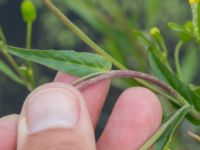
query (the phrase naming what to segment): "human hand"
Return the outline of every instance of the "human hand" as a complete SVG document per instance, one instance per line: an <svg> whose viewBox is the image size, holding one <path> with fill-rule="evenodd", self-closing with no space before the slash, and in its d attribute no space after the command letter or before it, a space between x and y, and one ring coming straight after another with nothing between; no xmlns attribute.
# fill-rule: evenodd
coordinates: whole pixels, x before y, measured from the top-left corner
<svg viewBox="0 0 200 150"><path fill-rule="evenodd" d="M40 87L35 90L26 98L20 115L12 115L6 116L0 119L0 150L82 150L137 150L156 130L160 125L162 117L162 110L159 101L154 93L147 89L139 87L130 88L124 91L118 99L104 130L97 142L95 142L94 133L94 129L96 126L111 82L107 80L87 88L80 92L73 87L69 85L61 83L62 82L69 83L76 78L62 73L58 73L55 79L56 82L47 84Z"/></svg>

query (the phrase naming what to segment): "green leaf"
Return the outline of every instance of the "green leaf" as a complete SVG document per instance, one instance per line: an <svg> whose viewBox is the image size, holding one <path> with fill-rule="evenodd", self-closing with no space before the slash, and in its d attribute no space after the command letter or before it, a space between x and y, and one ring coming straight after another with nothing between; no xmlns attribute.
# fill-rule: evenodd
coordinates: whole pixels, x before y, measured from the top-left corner
<svg viewBox="0 0 200 150"><path fill-rule="evenodd" d="M26 49L14 47L8 47L8 52L14 55L33 62L43 65L55 70L71 74L80 77L93 73L100 72L104 72L110 70L112 66L111 67L111 62L110 62L102 56L85 52L76 52L72 50L36 50Z"/></svg>
<svg viewBox="0 0 200 150"><path fill-rule="evenodd" d="M200 86L198 86L190 85L190 89L195 92L199 97L200 95Z"/></svg>
<svg viewBox="0 0 200 150"><path fill-rule="evenodd" d="M195 93L200 96L200 87L196 88L198 89L195 89Z"/></svg>
<svg viewBox="0 0 200 150"><path fill-rule="evenodd" d="M183 26L173 23L169 22L171 23L168 23L168 27L172 30L178 32L179 36L179 39L183 41L189 41L193 36L193 30L194 30L192 22L186 22Z"/></svg>
<svg viewBox="0 0 200 150"><path fill-rule="evenodd" d="M199 111L200 113L200 97L197 96L190 88L176 77L175 73L171 70L164 64L160 61L160 60L156 55L152 49L151 49L149 53L149 59L150 65L154 74L159 78L167 83L178 92L179 92L181 96L185 98L189 103L195 107L195 109Z"/></svg>
<svg viewBox="0 0 200 150"><path fill-rule="evenodd" d="M170 144L172 139L173 133L174 135L175 130L180 123L181 123L185 116L191 109L191 107L189 106L185 106L181 108L176 112L172 115L171 114L171 119L174 115L173 122L172 120L169 124L169 119L162 125L168 124L168 127L167 128L162 134L156 143L154 147L154 150L169 150L170 148Z"/></svg>
<svg viewBox="0 0 200 150"><path fill-rule="evenodd" d="M0 60L0 72L1 72L14 81L20 84L23 84L23 81L12 71L10 67L6 65L3 61Z"/></svg>
<svg viewBox="0 0 200 150"><path fill-rule="evenodd" d="M179 32L185 32L184 27L180 25L170 22L169 21L168 26L169 28L174 31Z"/></svg>
<svg viewBox="0 0 200 150"><path fill-rule="evenodd" d="M155 24L157 17L159 14L159 13L161 6L161 1L159 0L150 0L146 1L144 5L145 5L145 14L147 21L146 20L147 26L145 27L153 26L151 25Z"/></svg>

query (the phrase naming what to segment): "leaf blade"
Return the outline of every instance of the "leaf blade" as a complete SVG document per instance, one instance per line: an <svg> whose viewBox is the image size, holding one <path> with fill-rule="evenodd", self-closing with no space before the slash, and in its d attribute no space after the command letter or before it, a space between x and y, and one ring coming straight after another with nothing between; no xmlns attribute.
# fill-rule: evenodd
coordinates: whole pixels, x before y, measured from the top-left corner
<svg viewBox="0 0 200 150"><path fill-rule="evenodd" d="M104 72L110 70L112 66L110 62L102 56L85 52L76 52L72 50L32 50L21 48L13 47L9 46L8 48L8 52L14 55L22 58L48 67L55 70L60 71L74 75L80 77L87 75L91 73L100 72Z"/></svg>
<svg viewBox="0 0 200 150"><path fill-rule="evenodd" d="M200 97L199 97L185 84L178 79L172 70L169 70L167 66L160 61L158 57L154 53L152 48L149 52L149 57L150 65L152 69L156 76L167 83L178 92L180 93L180 95L184 97L189 103L195 107L195 109L199 111L200 113ZM158 72L160 73L157 73Z"/></svg>
<svg viewBox="0 0 200 150"><path fill-rule="evenodd" d="M161 136L156 143L154 149L156 150L167 149L165 150L169 149L169 146L173 135L175 131L175 130L182 121L186 115L191 109L191 107L190 106L186 106L181 108L177 111L178 114L169 125L165 131L163 132ZM167 120L166 123L168 122Z"/></svg>

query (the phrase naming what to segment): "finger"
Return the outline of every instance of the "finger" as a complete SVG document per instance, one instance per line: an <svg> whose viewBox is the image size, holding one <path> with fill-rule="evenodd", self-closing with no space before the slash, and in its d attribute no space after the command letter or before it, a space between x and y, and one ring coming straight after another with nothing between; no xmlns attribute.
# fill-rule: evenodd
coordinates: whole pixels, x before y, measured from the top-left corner
<svg viewBox="0 0 200 150"><path fill-rule="evenodd" d="M16 115L12 114L14 115L9 115L2 118L0 118L0 150L16 150L17 134L18 115Z"/></svg>
<svg viewBox="0 0 200 150"><path fill-rule="evenodd" d="M162 117L162 111L160 103L158 99L154 93L149 90L145 88L139 87L131 88L123 92L119 98L114 108L106 126L98 142L97 146L98 150L136 150L153 134L160 125Z"/></svg>
<svg viewBox="0 0 200 150"><path fill-rule="evenodd" d="M92 85L88 87L81 91L81 92L83 95L87 106L92 120L93 126L96 127L97 122L99 119L101 111L108 93L110 86L110 80L107 80L103 81L94 85ZM71 76L70 75L59 72L58 73L55 78L55 81L58 82L70 83L78 78Z"/></svg>
<svg viewBox="0 0 200 150"><path fill-rule="evenodd" d="M83 97L78 90L71 86L66 84L60 83L49 83L38 88L31 93L26 99L21 112L19 121L18 130L18 141L17 150L62 150L66 149L81 150L95 150L95 142L92 124L88 113L87 108L84 102Z"/></svg>
<svg viewBox="0 0 200 150"><path fill-rule="evenodd" d="M67 83L69 84L78 79L78 77L75 77L71 75L65 73L59 72L58 72L55 77L54 81L56 82L60 82Z"/></svg>

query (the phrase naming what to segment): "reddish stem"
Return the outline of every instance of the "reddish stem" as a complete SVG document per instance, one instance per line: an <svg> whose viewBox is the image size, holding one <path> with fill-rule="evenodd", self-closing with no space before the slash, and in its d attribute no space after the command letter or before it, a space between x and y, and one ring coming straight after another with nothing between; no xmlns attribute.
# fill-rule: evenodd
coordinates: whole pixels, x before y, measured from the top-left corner
<svg viewBox="0 0 200 150"><path fill-rule="evenodd" d="M90 85L95 84L103 80L112 78L121 77L126 77L137 78L149 81L149 82L153 83L158 86L165 90L171 94L175 97L177 97L177 92L169 86L164 82L155 77L148 74L143 73L141 72L129 70L115 70L108 72L104 74L97 76L87 80L81 81L77 83L76 83L73 85L79 89L81 89L85 88Z"/></svg>

